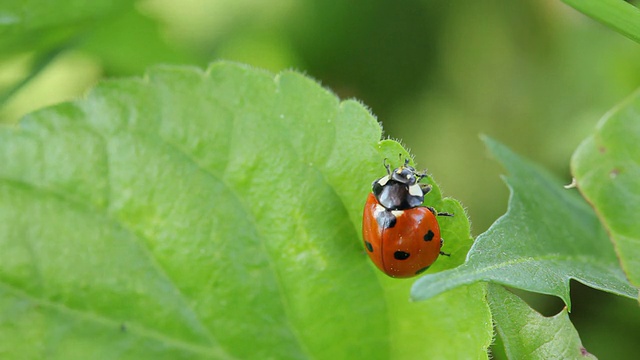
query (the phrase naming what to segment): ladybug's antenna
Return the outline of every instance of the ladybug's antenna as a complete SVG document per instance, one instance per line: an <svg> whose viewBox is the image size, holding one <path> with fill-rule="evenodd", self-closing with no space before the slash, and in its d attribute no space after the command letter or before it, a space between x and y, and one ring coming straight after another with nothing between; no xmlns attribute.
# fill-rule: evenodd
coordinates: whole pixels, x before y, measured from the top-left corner
<svg viewBox="0 0 640 360"><path fill-rule="evenodd" d="M390 165L387 162L388 159L386 157L383 161L383 164L387 171L388 175L392 174L391 173Z"/></svg>

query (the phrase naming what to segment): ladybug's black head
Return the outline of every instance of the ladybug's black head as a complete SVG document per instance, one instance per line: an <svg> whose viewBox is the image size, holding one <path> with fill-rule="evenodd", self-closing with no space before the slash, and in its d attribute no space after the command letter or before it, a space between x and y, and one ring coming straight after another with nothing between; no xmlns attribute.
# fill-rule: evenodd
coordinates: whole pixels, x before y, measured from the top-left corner
<svg viewBox="0 0 640 360"><path fill-rule="evenodd" d="M415 184L425 175L418 174L416 170L412 167L406 164L395 169L391 172L391 179L400 183L405 184L410 186Z"/></svg>

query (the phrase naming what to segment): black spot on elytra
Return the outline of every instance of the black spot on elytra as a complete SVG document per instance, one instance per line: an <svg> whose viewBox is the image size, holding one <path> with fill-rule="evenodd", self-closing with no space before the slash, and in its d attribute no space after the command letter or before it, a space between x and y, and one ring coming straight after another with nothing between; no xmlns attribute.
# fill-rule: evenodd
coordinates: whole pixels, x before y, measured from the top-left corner
<svg viewBox="0 0 640 360"><path fill-rule="evenodd" d="M398 260L405 260L409 258L410 256L410 254L406 252L402 251L395 251L394 254L394 258Z"/></svg>
<svg viewBox="0 0 640 360"><path fill-rule="evenodd" d="M431 241L433 238L435 234L434 235L433 231L429 230L423 237L424 241Z"/></svg>
<svg viewBox="0 0 640 360"><path fill-rule="evenodd" d="M373 252L372 244L370 242L366 241L365 240L365 245L367 249L369 252Z"/></svg>
<svg viewBox="0 0 640 360"><path fill-rule="evenodd" d="M431 267L429 266L427 266L423 268L418 270L415 274L418 275L426 271Z"/></svg>
<svg viewBox="0 0 640 360"><path fill-rule="evenodd" d="M384 229L393 228L396 224L396 218L391 211L385 210L383 211L377 211L375 217L376 217L376 221L380 227L380 228Z"/></svg>

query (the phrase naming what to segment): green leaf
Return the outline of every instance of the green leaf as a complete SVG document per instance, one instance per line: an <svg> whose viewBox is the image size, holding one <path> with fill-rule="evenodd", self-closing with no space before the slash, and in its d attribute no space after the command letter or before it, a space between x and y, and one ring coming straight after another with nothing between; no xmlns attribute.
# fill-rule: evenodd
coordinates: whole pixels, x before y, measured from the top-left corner
<svg viewBox="0 0 640 360"><path fill-rule="evenodd" d="M593 205L613 240L618 257L627 276L635 286L640 286L640 223L637 218L640 213L640 146L640 92L636 92L628 99L615 108L600 121L593 135L586 139L574 153L571 164L578 188L587 200Z"/></svg>
<svg viewBox="0 0 640 360"><path fill-rule="evenodd" d="M569 319L567 308L563 309L560 313L552 317L545 317L530 308L524 301L501 286L491 284L488 288L488 297L497 330L504 343L505 351L509 359L524 359L528 360L543 359L597 359L590 353L583 346L576 330Z"/></svg>
<svg viewBox="0 0 640 360"><path fill-rule="evenodd" d="M562 0L562 1L592 18L628 37L636 42L640 42L640 9L625 1L617 0Z"/></svg>
<svg viewBox="0 0 640 360"><path fill-rule="evenodd" d="M215 63L205 72L187 67L161 67L150 70L145 78L103 82L82 100L39 111L24 119L18 128L0 128L0 353L2 357L84 359L100 356L125 359L333 358L399 359L420 357L443 358L485 358L492 331L484 284L476 284L419 304L407 301L411 280L398 281L381 274L368 259L360 239L362 208L372 180L384 173L382 160L406 153L397 142L381 141L380 125L360 103L340 100L313 81L293 71L275 75L234 64ZM441 198L437 186L428 197L429 204L459 214L443 223L447 251L461 250L436 262L430 272L460 264L470 243L468 222L458 202Z"/></svg>
<svg viewBox="0 0 640 360"><path fill-rule="evenodd" d="M563 189L561 182L547 172L515 154L502 145L486 137L485 142L490 150L507 169L511 175L505 179L511 191L508 211L485 232L478 237L468 255L466 262L458 268L426 276L417 281L412 290L412 297L419 300L429 298L455 287L480 281L488 281L526 290L558 296L570 307L569 280L574 279L594 288L629 297L635 297L638 291L629 284L620 268L611 244L593 211L576 192Z"/></svg>
<svg viewBox="0 0 640 360"><path fill-rule="evenodd" d="M390 321L390 347L394 358L416 359L419 355L431 359L474 358L487 358L486 350L490 344L493 334L493 328L486 299L486 284L476 284L461 287L441 296L426 301L406 303L414 279L392 279L377 271L378 281L382 284L387 305L387 316L395 321ZM473 241L470 235L470 224L464 210L458 201L448 198L443 199L439 187L429 176L424 182L432 184L432 189L425 197L425 203L442 212L449 212L455 216L439 218L444 245L442 249L452 255L448 257L442 257L430 267L429 272L436 272L455 267L462 263ZM393 167L400 165L400 160L396 163L392 159L398 159L397 154L401 154L403 158L409 156L396 141L384 140L379 143L379 151L385 158L390 159Z"/></svg>

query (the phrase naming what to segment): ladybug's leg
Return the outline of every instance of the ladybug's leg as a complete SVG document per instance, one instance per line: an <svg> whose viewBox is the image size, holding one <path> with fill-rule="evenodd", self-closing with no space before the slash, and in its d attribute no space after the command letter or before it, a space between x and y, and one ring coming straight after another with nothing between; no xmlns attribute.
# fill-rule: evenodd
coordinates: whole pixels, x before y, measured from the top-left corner
<svg viewBox="0 0 640 360"><path fill-rule="evenodd" d="M428 177L427 172L427 170L426 169L419 173L417 173L415 174L417 178L417 182L420 182L423 178Z"/></svg>
<svg viewBox="0 0 640 360"><path fill-rule="evenodd" d="M442 251L438 252L440 253L440 255L448 256L452 255L450 253L446 253ZM440 241L442 247L444 241L443 241L442 237Z"/></svg>
<svg viewBox="0 0 640 360"><path fill-rule="evenodd" d="M450 213L444 212L437 212L434 208L430 207L427 207L434 215L439 216L443 216L452 217L455 215Z"/></svg>
<svg viewBox="0 0 640 360"><path fill-rule="evenodd" d="M423 193L424 196L432 190L432 186L429 184L420 184L420 187Z"/></svg>

